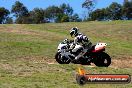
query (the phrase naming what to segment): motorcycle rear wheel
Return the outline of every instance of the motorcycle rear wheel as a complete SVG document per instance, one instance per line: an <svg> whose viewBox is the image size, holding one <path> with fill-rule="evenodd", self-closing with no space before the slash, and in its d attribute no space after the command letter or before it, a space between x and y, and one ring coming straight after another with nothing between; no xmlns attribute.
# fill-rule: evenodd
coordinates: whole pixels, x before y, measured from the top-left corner
<svg viewBox="0 0 132 88"><path fill-rule="evenodd" d="M95 58L94 63L96 66L103 67L108 67L111 63L111 58L107 53L103 52L99 54L98 53L96 60Z"/></svg>

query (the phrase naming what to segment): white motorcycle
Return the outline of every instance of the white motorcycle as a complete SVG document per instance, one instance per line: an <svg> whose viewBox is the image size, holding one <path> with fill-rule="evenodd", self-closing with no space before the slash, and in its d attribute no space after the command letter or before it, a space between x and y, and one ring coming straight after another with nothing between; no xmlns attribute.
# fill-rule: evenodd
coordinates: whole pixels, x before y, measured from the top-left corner
<svg viewBox="0 0 132 88"><path fill-rule="evenodd" d="M69 41L66 39L64 40L67 40L67 42L61 42L58 47L58 50L55 56L56 61L60 64L69 64L70 62L76 64L89 65L90 63L94 63L96 66L107 67L111 64L111 58L108 54L103 51L105 51L105 47L108 45L105 43L97 43L95 46L94 44L90 50L90 52L84 53L86 54L82 57L78 59L80 60L74 61L75 58L78 54L78 50L76 51L75 49L73 53L73 51L69 49L71 44L73 44L73 41ZM80 45L76 45L75 47L81 47Z"/></svg>

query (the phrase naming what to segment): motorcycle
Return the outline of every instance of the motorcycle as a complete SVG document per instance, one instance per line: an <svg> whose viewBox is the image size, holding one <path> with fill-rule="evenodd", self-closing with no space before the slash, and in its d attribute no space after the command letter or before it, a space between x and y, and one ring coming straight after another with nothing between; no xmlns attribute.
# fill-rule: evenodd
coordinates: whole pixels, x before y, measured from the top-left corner
<svg viewBox="0 0 132 88"><path fill-rule="evenodd" d="M67 64L72 63L77 64L88 65L92 63L93 63L97 66L102 67L108 67L111 63L111 58L105 51L105 47L108 45L105 43L97 43L97 44L92 46L92 47L89 51L85 53L83 57L79 58L79 60L75 61L74 60L77 55L78 55L78 51L72 52L72 50L70 50L70 45L73 44L73 41L68 41L66 42L62 42L59 44L57 50L58 48L56 55L55 53L55 58L58 63L61 64ZM81 47L80 45L76 45L75 47ZM67 40L66 38L65 40Z"/></svg>

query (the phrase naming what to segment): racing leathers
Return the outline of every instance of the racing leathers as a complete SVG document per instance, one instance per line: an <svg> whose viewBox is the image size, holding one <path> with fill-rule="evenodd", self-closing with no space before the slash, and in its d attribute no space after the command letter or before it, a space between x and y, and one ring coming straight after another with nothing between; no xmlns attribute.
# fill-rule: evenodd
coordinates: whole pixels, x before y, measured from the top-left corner
<svg viewBox="0 0 132 88"><path fill-rule="evenodd" d="M75 52L79 54L75 57L75 60L77 60L81 57L83 57L83 56L87 51L88 53L88 50L92 47L92 43L89 41L88 37L82 34L83 33L79 33L75 36L73 44L70 46L70 49L72 49L72 52Z"/></svg>

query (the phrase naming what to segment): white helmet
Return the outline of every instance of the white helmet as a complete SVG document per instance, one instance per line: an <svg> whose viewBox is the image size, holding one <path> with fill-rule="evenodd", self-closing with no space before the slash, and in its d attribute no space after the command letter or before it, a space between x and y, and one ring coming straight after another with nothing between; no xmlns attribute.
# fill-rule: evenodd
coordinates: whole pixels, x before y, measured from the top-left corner
<svg viewBox="0 0 132 88"><path fill-rule="evenodd" d="M73 27L72 29L71 27L70 34L72 38L73 34L75 36L77 36L79 32L79 29L77 27Z"/></svg>

